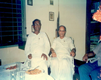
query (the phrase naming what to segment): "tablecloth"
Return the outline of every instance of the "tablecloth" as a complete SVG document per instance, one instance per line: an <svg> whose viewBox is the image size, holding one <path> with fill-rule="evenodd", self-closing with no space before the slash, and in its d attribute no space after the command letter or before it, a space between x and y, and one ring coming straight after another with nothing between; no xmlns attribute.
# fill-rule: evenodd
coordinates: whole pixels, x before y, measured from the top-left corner
<svg viewBox="0 0 101 80"><path fill-rule="evenodd" d="M26 73L25 74L25 70L22 70L21 67L23 67L23 64L19 62L15 63L14 63L0 66L0 80L54 80L52 77L45 73L41 73L36 75L30 75ZM13 65L14 65L17 64L18 66L18 68L10 70L6 70L7 67Z"/></svg>

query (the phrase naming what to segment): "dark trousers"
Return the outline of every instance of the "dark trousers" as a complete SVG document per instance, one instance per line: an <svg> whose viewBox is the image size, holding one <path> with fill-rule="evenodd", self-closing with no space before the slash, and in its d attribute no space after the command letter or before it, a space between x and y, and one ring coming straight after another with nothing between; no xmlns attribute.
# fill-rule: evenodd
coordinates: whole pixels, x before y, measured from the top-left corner
<svg viewBox="0 0 101 80"><path fill-rule="evenodd" d="M101 80L101 67L98 66L98 62L97 61L93 63L87 63L80 66L79 68L80 80ZM91 79L90 77L91 75Z"/></svg>

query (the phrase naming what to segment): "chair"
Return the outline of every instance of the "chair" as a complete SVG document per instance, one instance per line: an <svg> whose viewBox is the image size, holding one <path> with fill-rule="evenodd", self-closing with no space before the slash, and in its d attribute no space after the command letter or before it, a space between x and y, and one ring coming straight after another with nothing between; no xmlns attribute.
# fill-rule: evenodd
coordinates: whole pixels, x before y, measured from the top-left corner
<svg viewBox="0 0 101 80"><path fill-rule="evenodd" d="M1 60L0 58L0 67L2 65Z"/></svg>
<svg viewBox="0 0 101 80"><path fill-rule="evenodd" d="M93 55L93 57L89 57L86 63L90 62L91 63L92 63L98 60L95 55L94 57Z"/></svg>
<svg viewBox="0 0 101 80"><path fill-rule="evenodd" d="M73 80L80 80L78 69L79 66L86 63L86 62L75 59L74 60L74 65L75 65L74 69L75 73L74 72Z"/></svg>

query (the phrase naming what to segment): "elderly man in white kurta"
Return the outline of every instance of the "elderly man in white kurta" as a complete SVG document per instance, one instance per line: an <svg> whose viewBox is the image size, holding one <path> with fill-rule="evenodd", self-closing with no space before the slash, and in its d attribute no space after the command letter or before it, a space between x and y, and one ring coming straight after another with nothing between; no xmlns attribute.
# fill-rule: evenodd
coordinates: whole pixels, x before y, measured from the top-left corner
<svg viewBox="0 0 101 80"><path fill-rule="evenodd" d="M26 45L25 48L25 53L27 57L28 58L26 59L31 61L31 68L35 68L39 66L45 73L49 73L47 71L47 63L46 63L48 59L48 55L50 50L50 46L49 41L47 36L44 32L40 32L41 24L40 20L39 19L35 19L33 22L33 24L34 32L33 32L30 34L29 35L27 39Z"/></svg>
<svg viewBox="0 0 101 80"><path fill-rule="evenodd" d="M50 64L51 70L51 76L56 80L73 80L74 67L73 60L74 62L73 58L75 55L76 50L74 46L73 41L72 42L71 38L67 37L65 37L66 27L64 26L60 26L59 29L58 33L59 31L59 37L54 40L52 45L51 48L51 53L52 51L51 58L51 66Z"/></svg>

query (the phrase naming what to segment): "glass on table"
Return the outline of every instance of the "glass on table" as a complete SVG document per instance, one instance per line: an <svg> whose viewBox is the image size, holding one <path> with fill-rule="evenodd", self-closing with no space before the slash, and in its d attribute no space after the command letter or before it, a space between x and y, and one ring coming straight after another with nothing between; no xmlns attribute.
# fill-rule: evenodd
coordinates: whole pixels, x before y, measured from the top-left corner
<svg viewBox="0 0 101 80"><path fill-rule="evenodd" d="M16 62L17 67L16 70L16 71L20 71L21 69L21 62Z"/></svg>
<svg viewBox="0 0 101 80"><path fill-rule="evenodd" d="M27 61L23 64L21 64L20 70L26 71L27 70L31 68L31 60L25 60Z"/></svg>
<svg viewBox="0 0 101 80"><path fill-rule="evenodd" d="M17 80L25 80L25 71L20 71L18 72L17 73Z"/></svg>
<svg viewBox="0 0 101 80"><path fill-rule="evenodd" d="M9 80L16 80L16 74L17 74L16 70L12 70L14 71L10 71L10 77L11 79Z"/></svg>

